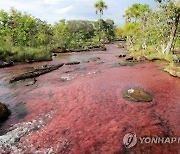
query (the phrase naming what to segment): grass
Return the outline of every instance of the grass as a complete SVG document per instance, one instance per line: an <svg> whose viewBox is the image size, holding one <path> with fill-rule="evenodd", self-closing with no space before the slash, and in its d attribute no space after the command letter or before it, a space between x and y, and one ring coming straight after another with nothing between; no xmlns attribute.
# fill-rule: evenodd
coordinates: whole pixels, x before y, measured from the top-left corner
<svg viewBox="0 0 180 154"><path fill-rule="evenodd" d="M167 55L156 51L154 47L152 46L150 46L145 50L140 49L138 46L135 46L133 50L131 50L133 49L129 50L131 55L132 56L138 59L138 57L143 56L144 56L148 59L147 60L151 61L158 60L164 60L170 62L179 62L180 60L180 55L178 54L171 54Z"/></svg>
<svg viewBox="0 0 180 154"><path fill-rule="evenodd" d="M51 53L44 48L42 47L37 48L25 47L15 47L14 46L13 51L9 51L11 50L5 47L1 47L0 50L1 51L0 58L1 60L6 61L22 62L35 61L42 61L51 60Z"/></svg>
<svg viewBox="0 0 180 154"><path fill-rule="evenodd" d="M169 73L173 76L178 77L180 78L180 64L178 63L171 62L169 65L164 68L164 72L165 71Z"/></svg>
<svg viewBox="0 0 180 154"><path fill-rule="evenodd" d="M10 45L3 44L5 45L0 46L0 59L1 61L5 61L10 62L8 61L18 62L22 62L39 61L45 61L50 60L52 59L51 54L51 49L46 49L46 47L44 46L35 48L29 47L22 47L22 46L10 48ZM91 49L94 47L99 47L99 48L103 47L103 44L96 39L97 38L94 38L87 40L83 42L72 42L68 45L68 49L71 50L77 49L80 50L86 50Z"/></svg>

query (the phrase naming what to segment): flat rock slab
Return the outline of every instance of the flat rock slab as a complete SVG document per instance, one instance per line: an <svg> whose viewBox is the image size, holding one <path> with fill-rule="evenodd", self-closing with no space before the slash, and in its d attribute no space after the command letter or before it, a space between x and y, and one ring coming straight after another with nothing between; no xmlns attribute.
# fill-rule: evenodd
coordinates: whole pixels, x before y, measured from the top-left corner
<svg viewBox="0 0 180 154"><path fill-rule="evenodd" d="M69 62L64 65L77 65L81 63L79 62Z"/></svg>
<svg viewBox="0 0 180 154"><path fill-rule="evenodd" d="M22 74L16 76L11 79L10 82L11 83L18 81L27 79L32 78L39 77L39 76L50 72L56 70L64 65L64 63L60 63L62 64L53 65L49 65L41 66L37 68L35 68L32 70L28 72L26 72Z"/></svg>
<svg viewBox="0 0 180 154"><path fill-rule="evenodd" d="M0 101L0 122L4 122L6 119L7 121L7 119L11 113L10 111L4 103L3 105Z"/></svg>
<svg viewBox="0 0 180 154"><path fill-rule="evenodd" d="M153 100L152 96L148 93L141 89L135 88L131 88L133 89L126 90L122 92L124 98L130 101L135 102L151 102Z"/></svg>

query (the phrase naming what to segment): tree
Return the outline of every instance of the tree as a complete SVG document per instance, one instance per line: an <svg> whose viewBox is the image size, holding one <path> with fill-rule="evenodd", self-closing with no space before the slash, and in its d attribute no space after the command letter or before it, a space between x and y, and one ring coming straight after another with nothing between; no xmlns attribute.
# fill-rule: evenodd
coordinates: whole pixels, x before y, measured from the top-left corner
<svg viewBox="0 0 180 154"><path fill-rule="evenodd" d="M99 20L100 18L99 23L99 41L101 41L101 23L102 15L104 14L104 10L108 8L108 7L103 0L100 0L95 3L96 14L100 13L98 14L100 14L100 17Z"/></svg>
<svg viewBox="0 0 180 154"><path fill-rule="evenodd" d="M126 39L128 44L132 49L134 45L134 39L137 34L138 30L140 29L140 25L136 23L129 22L125 24L127 25L124 26L124 33L125 33L127 37L128 38Z"/></svg>
<svg viewBox="0 0 180 154"><path fill-rule="evenodd" d="M92 37L94 33L93 22L80 20L71 20L67 22L67 25L72 35L72 37L76 38L78 42L83 42Z"/></svg>
<svg viewBox="0 0 180 154"><path fill-rule="evenodd" d="M56 48L57 47L60 47L64 50L68 48L70 44L70 42L72 39L71 34L69 30L69 28L65 20L61 20L58 22L56 22L53 28L54 35L53 35L55 43Z"/></svg>
<svg viewBox="0 0 180 154"><path fill-rule="evenodd" d="M124 17L126 17L126 22L131 22L132 20L133 18L135 23L136 23L138 19L140 19L145 20L146 14L150 12L150 8L149 5L145 4L136 4L138 3L134 4L125 11L125 13Z"/></svg>
<svg viewBox="0 0 180 154"><path fill-rule="evenodd" d="M169 41L168 41L166 49L163 51L167 54L168 54L172 51L175 38L179 23L180 15L180 3L179 1L167 0L157 0L155 1L159 2L162 9L166 9L169 13L170 19L168 20L171 20L171 32L169 37Z"/></svg>
<svg viewBox="0 0 180 154"><path fill-rule="evenodd" d="M117 40L125 40L125 35L124 28L122 27L116 27L115 30L115 36Z"/></svg>

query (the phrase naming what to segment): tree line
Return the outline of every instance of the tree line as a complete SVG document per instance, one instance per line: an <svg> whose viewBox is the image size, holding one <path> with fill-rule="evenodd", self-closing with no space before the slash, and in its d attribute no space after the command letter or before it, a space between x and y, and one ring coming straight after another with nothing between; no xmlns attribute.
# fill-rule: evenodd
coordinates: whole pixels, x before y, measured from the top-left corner
<svg viewBox="0 0 180 154"><path fill-rule="evenodd" d="M64 50L69 49L84 49L94 45L101 45L101 42L107 42L111 41L115 39L115 25L113 20L109 19L106 20L100 19L96 22L91 21L75 20L68 21L64 20L57 21L53 25L32 16L26 13L23 13L12 8L11 8L9 12L5 12L4 10L0 10L0 60L8 61L10 60L17 61L42 60L46 60L51 59L50 51L58 47ZM101 36L100 41L99 38L100 34Z"/></svg>

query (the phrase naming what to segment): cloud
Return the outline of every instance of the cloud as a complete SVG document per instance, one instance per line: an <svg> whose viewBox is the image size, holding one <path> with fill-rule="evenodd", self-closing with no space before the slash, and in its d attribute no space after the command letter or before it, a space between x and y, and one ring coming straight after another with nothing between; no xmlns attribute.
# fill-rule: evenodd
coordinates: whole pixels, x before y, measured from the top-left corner
<svg viewBox="0 0 180 154"><path fill-rule="evenodd" d="M59 3L59 2L63 0L42 0L43 2L44 3L50 5L55 5Z"/></svg>
<svg viewBox="0 0 180 154"><path fill-rule="evenodd" d="M0 9L5 9L3 10L7 11L12 7L20 11L29 13L36 17L49 22L49 23L53 23L61 19L72 20L72 19L87 20L96 20L100 17L99 16L95 14L94 3L98 0L25 0L0 0ZM128 7L132 5L134 3L145 3L150 4L152 7L155 3L154 1L144 0L126 0L126 3L122 2L124 1L120 1L114 0L112 3L112 0L105 0L108 6L108 9L104 12L103 19L112 18L115 22L115 23L119 25L123 25L124 24L124 20L122 16L124 14L124 10Z"/></svg>
<svg viewBox="0 0 180 154"><path fill-rule="evenodd" d="M72 5L59 9L55 10L55 13L61 14L65 14L69 12L69 11L73 9L73 5Z"/></svg>

